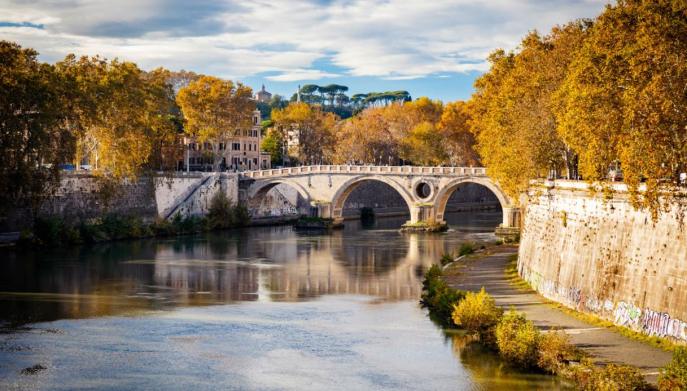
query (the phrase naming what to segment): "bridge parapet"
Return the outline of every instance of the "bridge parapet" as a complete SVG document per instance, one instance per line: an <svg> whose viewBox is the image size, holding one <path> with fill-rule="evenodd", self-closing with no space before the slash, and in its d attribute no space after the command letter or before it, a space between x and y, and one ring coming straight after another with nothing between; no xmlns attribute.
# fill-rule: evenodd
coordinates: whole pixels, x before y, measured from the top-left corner
<svg viewBox="0 0 687 391"><path fill-rule="evenodd" d="M245 199L260 202L268 191L278 185L285 184L296 190L304 201L311 206L310 213L316 208L317 216L343 220L343 210L346 199L360 184L369 181L379 181L393 188L406 202L410 215L410 223L424 221L444 223L444 214L448 200L456 190L467 183L474 183L484 186L493 192L499 200L504 212L503 227L511 227L518 224L518 209L497 184L487 176L486 169L482 167L445 167L399 166L331 165L313 165L242 172L240 176L245 186Z"/></svg>
<svg viewBox="0 0 687 391"><path fill-rule="evenodd" d="M299 176L313 174L365 174L388 175L399 175L408 174L412 175L441 176L475 176L486 177L486 169L483 167L435 167L413 166L379 166L357 165L313 165L311 166L301 166L242 172L241 175L251 178L267 178L291 176Z"/></svg>

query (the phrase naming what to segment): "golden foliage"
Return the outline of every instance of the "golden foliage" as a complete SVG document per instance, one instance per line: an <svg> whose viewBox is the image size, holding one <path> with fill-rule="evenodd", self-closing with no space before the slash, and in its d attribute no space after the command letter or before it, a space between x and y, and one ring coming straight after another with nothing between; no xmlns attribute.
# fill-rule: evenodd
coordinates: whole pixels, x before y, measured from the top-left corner
<svg viewBox="0 0 687 391"><path fill-rule="evenodd" d="M402 103L396 103L382 107L372 107L341 123L336 130L337 138L336 149L334 157L336 162L343 163L350 162L388 164L397 164L401 160L420 165L478 165L478 158L472 147L474 140L468 129L467 123L469 112L464 102L456 102L445 106L440 102L423 97L414 101Z"/></svg>
<svg viewBox="0 0 687 391"><path fill-rule="evenodd" d="M66 128L75 136L77 141L76 160L78 164L84 154L98 173L116 178L134 177L148 164L154 152L154 146L173 139L176 128L172 117L175 109L171 87L166 82L166 73L160 69L147 74L130 62L108 61L99 57L77 57L70 55L56 65L56 69L62 79L66 108L64 118Z"/></svg>
<svg viewBox="0 0 687 391"><path fill-rule="evenodd" d="M335 140L333 130L339 118L335 114L322 111L320 107L303 103L293 103L284 108L273 110L271 116L275 126L286 132L290 130L298 133L298 148L287 152L297 161L304 164L313 164L321 162L331 162Z"/></svg>

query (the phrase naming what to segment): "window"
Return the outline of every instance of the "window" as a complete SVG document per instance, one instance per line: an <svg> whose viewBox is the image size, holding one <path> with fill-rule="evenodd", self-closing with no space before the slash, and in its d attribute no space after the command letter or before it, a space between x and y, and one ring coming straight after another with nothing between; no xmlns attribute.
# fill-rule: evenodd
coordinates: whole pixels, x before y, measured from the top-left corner
<svg viewBox="0 0 687 391"><path fill-rule="evenodd" d="M232 143L232 150L238 151L239 149L240 151L240 143Z"/></svg>

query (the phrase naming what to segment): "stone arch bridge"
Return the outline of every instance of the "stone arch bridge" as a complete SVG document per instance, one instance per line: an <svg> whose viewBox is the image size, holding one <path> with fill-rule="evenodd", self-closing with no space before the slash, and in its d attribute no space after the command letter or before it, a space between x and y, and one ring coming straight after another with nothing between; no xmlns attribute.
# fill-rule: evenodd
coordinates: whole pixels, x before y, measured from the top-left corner
<svg viewBox="0 0 687 391"><path fill-rule="evenodd" d="M515 227L519 225L519 210L512 201L493 180L487 177L485 167L441 167L393 166L324 165L315 165L242 172L240 176L239 185L239 198L250 204L259 203L269 190L278 185L285 184L296 190L302 198L311 205L319 217L332 218L338 222L343 221L343 210L346 199L359 185L367 181L379 181L396 190L405 201L410 212L409 224L424 221L444 222L444 214L448 200L455 190L468 183L474 183L484 186L493 192L500 202L503 212L503 220L502 227Z"/></svg>

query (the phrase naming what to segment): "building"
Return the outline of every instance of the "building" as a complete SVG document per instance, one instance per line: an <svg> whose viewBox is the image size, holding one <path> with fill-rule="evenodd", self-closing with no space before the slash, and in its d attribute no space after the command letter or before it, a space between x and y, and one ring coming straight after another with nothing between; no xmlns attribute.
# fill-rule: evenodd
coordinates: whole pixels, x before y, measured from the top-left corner
<svg viewBox="0 0 687 391"><path fill-rule="evenodd" d="M252 125L250 129L240 130L236 135L228 137L222 142L199 142L193 137L184 137L185 155L185 161L183 165L186 171L240 171L264 169L270 168L270 155L260 151L261 137L261 116L259 110L254 110L252 118Z"/></svg>
<svg viewBox="0 0 687 391"><path fill-rule="evenodd" d="M266 90L264 85L263 83L261 90L255 94L255 100L259 102L265 103L269 103L272 97L272 94L267 91Z"/></svg>

